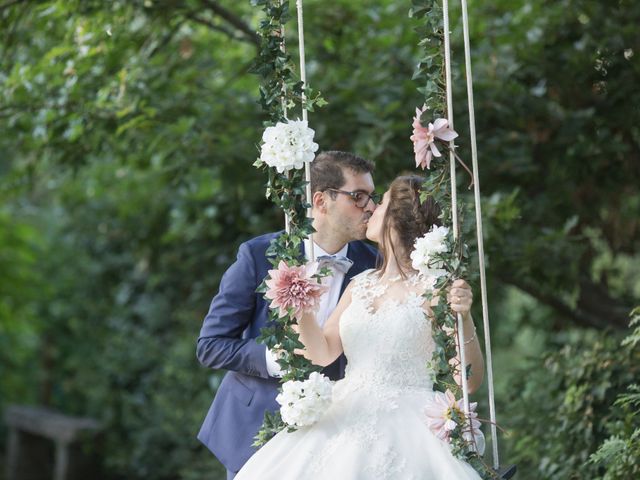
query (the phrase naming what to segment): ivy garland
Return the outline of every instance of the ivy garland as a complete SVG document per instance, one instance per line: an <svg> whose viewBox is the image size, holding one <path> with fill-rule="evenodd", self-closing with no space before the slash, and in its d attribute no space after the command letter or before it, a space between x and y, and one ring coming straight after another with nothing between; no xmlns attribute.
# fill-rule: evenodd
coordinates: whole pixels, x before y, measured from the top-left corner
<svg viewBox="0 0 640 480"><path fill-rule="evenodd" d="M265 17L260 24L261 49L251 71L261 76L260 103L269 118L264 127L286 121L286 112L295 108L311 110L326 103L320 95L305 87L295 74L295 68L291 57L284 48L284 27L290 18L289 0L252 0L252 5L262 7ZM435 371L434 389L443 392L449 389L459 399L462 393L454 377L461 367L453 361L457 356L456 337L447 332L456 331L457 320L448 307L446 288L456 278L465 278L468 271L468 248L462 241L454 241L449 227L448 251L435 255L448 274L439 278L435 286L438 304L433 307L434 338L436 347L430 367ZM283 210L289 221L289 231L278 236L266 252L274 267L281 259L291 266L303 264L305 260L301 252L301 244L313 231L311 220L305 214L309 205L305 197L305 181L302 169L279 173L259 160L253 165L268 172L267 197ZM422 55L413 77L420 83L418 90L425 98L425 104L434 117L447 118L445 105L442 9L436 0L413 0L410 15L420 24L415 28L419 36ZM268 325L262 331L258 340L272 350L282 352L278 362L285 373L280 383L292 380L304 380L321 369L302 356L293 353L294 349L303 347L292 327L297 324L292 311L280 318L276 308L271 308ZM443 225L451 227L451 202L450 179L446 163L435 161L424 182L421 195L422 202L431 195L441 208L441 220ZM452 453L472 465L484 479L496 479L497 475L469 445L458 428L451 436ZM294 430L282 421L280 411L274 413L266 412L262 428L256 436L254 446L261 446L277 433L285 429ZM428 292L423 295L430 301L434 293ZM266 292L266 287L264 282L257 291Z"/></svg>
<svg viewBox="0 0 640 480"><path fill-rule="evenodd" d="M457 330L457 318L448 307L446 290L455 278L467 278L469 259L468 247L458 235L458 240L453 239L450 171L446 162L436 161L431 164L431 169L422 186L421 201L425 201L428 196L432 197L441 208L441 223L449 228L449 236L447 240L448 251L436 255L436 260L442 262L442 267L448 274L439 278L433 292L427 292L423 295L430 302L435 294L438 298L437 305L433 307L434 340L436 347L430 367L435 371L434 389L442 392L449 390L458 398L462 398L462 390L455 380L455 376L460 372L461 366L457 360L457 337L449 333ZM419 23L416 30L421 39L419 45L423 51L413 77L419 84L418 91L424 96L426 105L433 118L448 118L446 108L443 15L442 7L437 0L412 0L412 7L409 14ZM453 455L463 459L473 466L483 479L494 479L499 478L495 471L485 463L480 455L470 448L469 442L463 438L459 427L452 432L450 439ZM464 209L459 207L458 218L462 219L461 214ZM458 418L453 418L459 424L463 421ZM469 376L470 372L465 370L465 375Z"/></svg>
<svg viewBox="0 0 640 480"><path fill-rule="evenodd" d="M286 122L286 112L305 107L309 111L326 104L321 96L303 85L295 74L295 68L290 55L284 48L284 27L290 18L289 0L252 0L252 5L262 7L265 17L260 24L259 34L261 39L260 51L251 71L261 76L260 103L269 119L264 126L271 126L279 122ZM282 260L290 266L303 264L305 260L301 253L302 242L313 232L312 220L307 217L308 202L305 197L306 183L303 170L291 170L285 173L278 173L276 169L268 166L258 159L253 165L268 172L266 195L286 214L290 229L273 240L267 252L267 256L274 267ZM304 347L292 327L296 322L292 311L280 318L278 314L278 309L270 308L269 321L257 340L266 345L270 350L280 352L278 362L284 373L281 383L291 380L305 380L312 372L322 370L302 356L293 353L294 349ZM282 420L280 412L266 412L263 426L256 436L254 446L261 446L277 433L288 427ZM266 278L259 288L258 292L266 292Z"/></svg>

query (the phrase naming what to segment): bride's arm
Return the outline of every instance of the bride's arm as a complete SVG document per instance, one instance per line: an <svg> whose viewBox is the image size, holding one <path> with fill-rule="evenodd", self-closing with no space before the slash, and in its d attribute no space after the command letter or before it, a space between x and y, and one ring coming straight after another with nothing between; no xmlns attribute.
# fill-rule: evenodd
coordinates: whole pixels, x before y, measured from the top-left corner
<svg viewBox="0 0 640 480"><path fill-rule="evenodd" d="M336 307L328 319L323 329L320 328L316 322L314 313L306 313L298 323L299 328L298 332L300 341L305 345L305 349L297 352L302 354L314 364L322 366L326 366L334 362L343 351L341 340L339 333L339 321L342 314L351 302L351 283L341 297Z"/></svg>
<svg viewBox="0 0 640 480"><path fill-rule="evenodd" d="M477 336L473 320L470 313L468 311L463 317L464 340L465 358L468 367L470 365L470 375L468 379L468 385L469 393L473 393L478 390L482 383L484 375L484 359ZM458 373L455 377L456 382L460 385L462 384L462 377ZM458 350L457 361L459 365L461 362L460 353Z"/></svg>
<svg viewBox="0 0 640 480"><path fill-rule="evenodd" d="M467 382L469 393L474 393L481 386L484 376L484 359L470 310L472 304L473 294L468 284L463 280L456 280L453 283L450 291L447 296L452 310L463 315L464 343L465 358L467 366L470 370L470 375ZM462 384L461 370L454 377L457 383ZM461 361L459 347L458 354L454 362L460 365ZM432 304L436 305L438 301L438 296L434 295Z"/></svg>

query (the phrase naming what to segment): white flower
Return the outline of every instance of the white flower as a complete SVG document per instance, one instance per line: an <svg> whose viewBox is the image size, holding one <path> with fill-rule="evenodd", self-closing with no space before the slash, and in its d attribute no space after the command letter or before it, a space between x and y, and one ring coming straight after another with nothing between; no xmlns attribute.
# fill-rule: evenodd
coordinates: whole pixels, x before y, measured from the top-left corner
<svg viewBox="0 0 640 480"><path fill-rule="evenodd" d="M412 262L412 267L419 272L423 277L431 282L432 287L439 277L445 276L447 272L443 268L442 261L435 260L434 256L439 253L443 253L448 251L446 240L449 232L448 228L443 226L439 227L434 225L423 237L417 238L414 244L414 249L410 255Z"/></svg>
<svg viewBox="0 0 640 480"><path fill-rule="evenodd" d="M260 160L272 167L276 168L279 173L283 173L289 170L302 168L305 162L311 163L315 157L315 153L318 149L318 144L313 142L315 131L309 128L307 121L290 121L287 123L278 122L275 126L265 128L262 138L263 144L261 150Z"/></svg>
<svg viewBox="0 0 640 480"><path fill-rule="evenodd" d="M276 401L281 405L280 411L283 421L290 426L300 427L312 425L325 413L331 402L333 382L323 375L314 371L306 381L289 381L284 383L282 387L282 392L276 397Z"/></svg>

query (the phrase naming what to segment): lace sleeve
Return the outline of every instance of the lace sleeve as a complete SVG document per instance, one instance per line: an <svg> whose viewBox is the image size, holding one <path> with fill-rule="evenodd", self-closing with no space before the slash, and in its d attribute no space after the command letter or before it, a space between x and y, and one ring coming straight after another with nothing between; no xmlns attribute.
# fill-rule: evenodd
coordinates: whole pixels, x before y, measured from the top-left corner
<svg viewBox="0 0 640 480"><path fill-rule="evenodd" d="M375 274L375 269L369 269L356 276L353 280L354 282L352 289L352 301L360 301L368 312L373 313L374 311L374 301L385 293L387 288L387 285L381 283Z"/></svg>
<svg viewBox="0 0 640 480"><path fill-rule="evenodd" d="M374 269L369 269L364 271L353 277L350 284L351 288L351 293L356 296L361 297L365 294L366 290L371 286L372 282L371 275Z"/></svg>

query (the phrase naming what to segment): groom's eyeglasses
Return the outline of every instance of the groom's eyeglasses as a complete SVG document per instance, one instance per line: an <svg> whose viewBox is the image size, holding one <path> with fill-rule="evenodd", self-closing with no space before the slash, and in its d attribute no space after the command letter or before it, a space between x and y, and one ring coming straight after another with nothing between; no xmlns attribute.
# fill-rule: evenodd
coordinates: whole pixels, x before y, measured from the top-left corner
<svg viewBox="0 0 640 480"><path fill-rule="evenodd" d="M328 188L324 191L329 191L346 195L350 196L358 208L365 208L368 204L370 200L376 205L380 202L380 195L375 193L369 194L363 191L346 191L332 188Z"/></svg>

